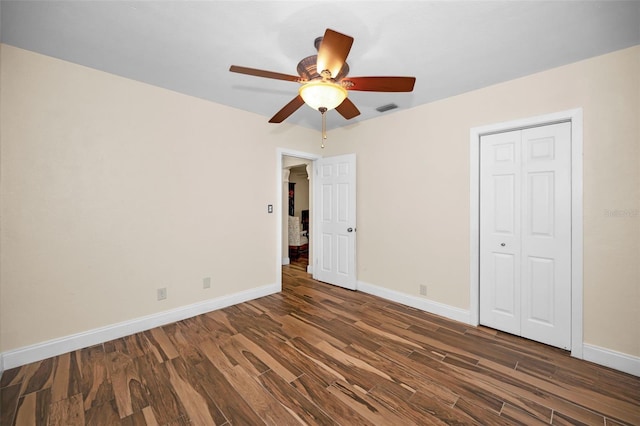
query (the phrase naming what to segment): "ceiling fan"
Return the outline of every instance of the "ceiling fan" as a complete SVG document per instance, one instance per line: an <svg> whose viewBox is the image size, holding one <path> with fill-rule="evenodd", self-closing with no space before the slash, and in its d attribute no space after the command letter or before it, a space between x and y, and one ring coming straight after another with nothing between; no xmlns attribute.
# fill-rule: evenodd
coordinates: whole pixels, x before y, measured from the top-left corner
<svg viewBox="0 0 640 426"><path fill-rule="evenodd" d="M319 53L302 59L297 66L298 76L233 65L229 71L238 73L261 77L296 82L301 84L298 95L273 116L268 122L273 123L281 123L305 103L314 109L320 111L323 117L323 136L324 134L324 115L327 111L335 108L346 120L358 116L360 112L353 102L347 96L349 91L396 92L412 92L415 82L415 77L382 76L372 77L347 77L349 70L346 60L354 40L354 38L326 28L324 36L316 38L314 45Z"/></svg>

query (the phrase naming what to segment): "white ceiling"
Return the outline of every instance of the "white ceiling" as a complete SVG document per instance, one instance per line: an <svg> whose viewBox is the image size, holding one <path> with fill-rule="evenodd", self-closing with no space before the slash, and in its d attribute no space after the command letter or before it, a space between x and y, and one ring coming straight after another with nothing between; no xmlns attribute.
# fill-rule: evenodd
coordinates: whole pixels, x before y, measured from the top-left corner
<svg viewBox="0 0 640 426"><path fill-rule="evenodd" d="M417 76L413 93L350 92L349 96L363 114L347 122L335 111L328 113L329 129L381 116L374 108L393 102L400 107L387 114L529 74L634 45L640 44L640 1L357 1L353 2L261 1L4 1L0 3L0 37L4 43L262 115L266 121L297 94L298 84L231 73L227 70L232 64L296 75L296 64L304 57L315 54L314 39L330 28L356 38L348 59L351 76L384 75ZM305 106L288 118L285 122L320 129L320 114Z"/></svg>

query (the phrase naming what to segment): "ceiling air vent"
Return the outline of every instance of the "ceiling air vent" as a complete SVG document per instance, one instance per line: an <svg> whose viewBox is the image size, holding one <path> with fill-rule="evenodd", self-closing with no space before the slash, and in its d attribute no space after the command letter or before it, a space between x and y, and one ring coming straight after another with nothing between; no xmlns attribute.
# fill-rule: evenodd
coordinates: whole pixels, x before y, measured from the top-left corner
<svg viewBox="0 0 640 426"><path fill-rule="evenodd" d="M377 111L382 113L393 109L398 108L398 107L399 106L394 103L390 103L376 108Z"/></svg>

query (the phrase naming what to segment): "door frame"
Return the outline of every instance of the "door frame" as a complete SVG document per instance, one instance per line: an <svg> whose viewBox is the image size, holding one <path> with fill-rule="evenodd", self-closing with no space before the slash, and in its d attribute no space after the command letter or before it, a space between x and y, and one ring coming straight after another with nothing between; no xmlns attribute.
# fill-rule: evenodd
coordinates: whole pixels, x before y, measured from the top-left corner
<svg viewBox="0 0 640 426"><path fill-rule="evenodd" d="M480 138L484 135L547 125L562 122L571 122L571 128L571 311L571 356L582 359L583 355L583 157L583 108L577 108L569 110L538 116L476 127L470 129L470 305L470 321L472 325L477 326L480 320L479 304L480 300L479 282L480 242L480 228L479 224L480 204Z"/></svg>
<svg viewBox="0 0 640 426"><path fill-rule="evenodd" d="M275 203L274 213L278 219L276 227L276 249L277 247L276 258L277 284L280 292L282 289L282 277L283 227L283 216L284 212L283 197L283 178L282 174L283 166L283 156L297 157L302 159L314 161L322 157L322 155L299 151L287 148L276 148L276 193L277 199ZM313 223L315 204L310 208L310 221ZM312 199L313 195L313 189L310 182L309 189L309 198Z"/></svg>

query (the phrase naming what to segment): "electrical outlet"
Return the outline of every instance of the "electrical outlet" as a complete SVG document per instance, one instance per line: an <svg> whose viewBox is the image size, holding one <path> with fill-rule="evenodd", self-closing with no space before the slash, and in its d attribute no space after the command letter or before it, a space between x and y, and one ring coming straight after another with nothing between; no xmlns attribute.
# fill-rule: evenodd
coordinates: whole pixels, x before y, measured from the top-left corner
<svg viewBox="0 0 640 426"><path fill-rule="evenodd" d="M427 286L425 285L420 285L419 290L420 295L425 296L427 296Z"/></svg>
<svg viewBox="0 0 640 426"><path fill-rule="evenodd" d="M209 277L207 277L203 279L203 289L207 289L211 287L211 278Z"/></svg>
<svg viewBox="0 0 640 426"><path fill-rule="evenodd" d="M157 301L164 300L167 298L167 291L166 287L164 288L158 288L157 291Z"/></svg>

